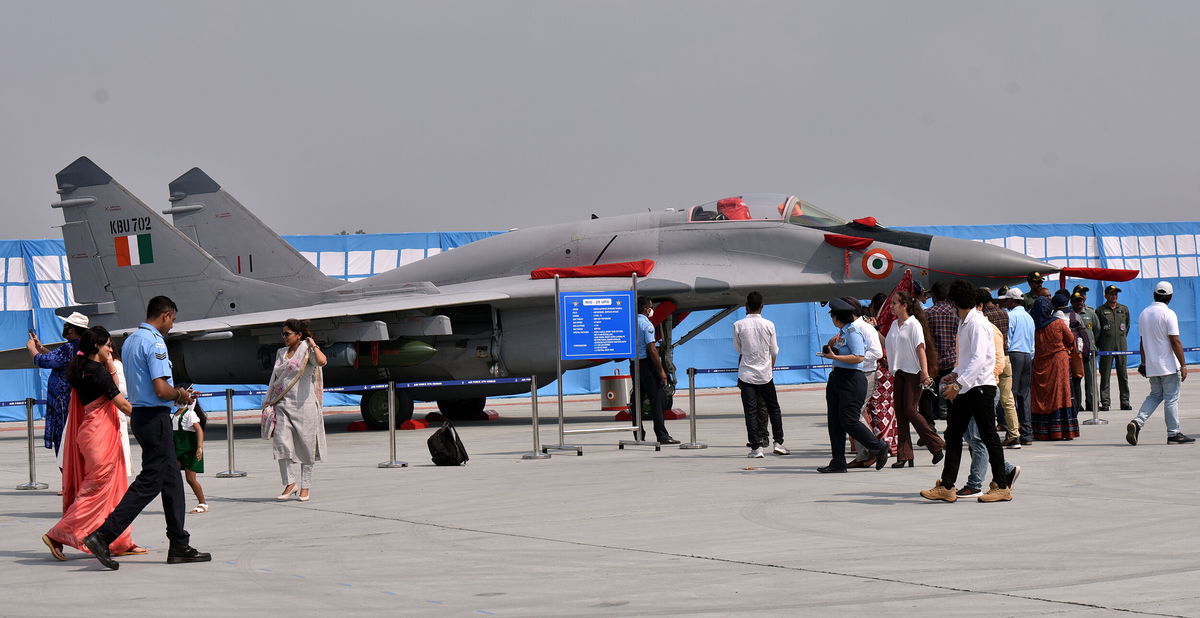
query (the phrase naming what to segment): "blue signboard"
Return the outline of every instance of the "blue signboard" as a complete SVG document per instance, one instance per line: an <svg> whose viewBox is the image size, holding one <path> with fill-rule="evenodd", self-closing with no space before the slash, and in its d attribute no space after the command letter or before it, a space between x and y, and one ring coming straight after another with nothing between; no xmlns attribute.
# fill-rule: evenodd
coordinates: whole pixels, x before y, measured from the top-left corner
<svg viewBox="0 0 1200 618"><path fill-rule="evenodd" d="M577 359L632 358L634 351L634 330L635 316L634 297L632 291L606 292L559 293L561 340L561 359Z"/></svg>

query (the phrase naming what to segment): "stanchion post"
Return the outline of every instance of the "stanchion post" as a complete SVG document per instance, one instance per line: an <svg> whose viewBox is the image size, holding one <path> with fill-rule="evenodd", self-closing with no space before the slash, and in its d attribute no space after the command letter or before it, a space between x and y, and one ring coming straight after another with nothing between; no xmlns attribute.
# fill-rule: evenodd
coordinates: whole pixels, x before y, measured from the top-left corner
<svg viewBox="0 0 1200 618"><path fill-rule="evenodd" d="M541 450L542 446L540 442L539 427L538 400L537 396L538 384L536 375L532 375L530 382L533 447L532 451L522 455L522 459L547 459L551 457L549 453Z"/></svg>
<svg viewBox="0 0 1200 618"><path fill-rule="evenodd" d="M17 490L40 490L49 488L47 484L36 481L36 464L35 460L33 408L35 400L32 398L26 398L27 422L27 442L29 473L29 482L15 486Z"/></svg>
<svg viewBox="0 0 1200 618"><path fill-rule="evenodd" d="M396 460L396 445L395 412L396 404L395 381L388 381L387 392L389 443L389 460L378 464L378 468L401 468L409 466L406 462Z"/></svg>
<svg viewBox="0 0 1200 618"><path fill-rule="evenodd" d="M228 466L227 470L216 474L216 478L239 478L246 477L247 473L236 469L235 462L235 455L233 413L233 389L226 389L225 394L226 409L227 453L227 462Z"/></svg>
<svg viewBox="0 0 1200 618"><path fill-rule="evenodd" d="M1090 359L1086 370L1091 374L1091 386L1090 393L1092 400L1092 418L1081 422L1084 425L1095 425L1108 424L1107 420L1099 418L1099 382L1098 363L1099 351L1094 351Z"/></svg>
<svg viewBox="0 0 1200 618"><path fill-rule="evenodd" d="M698 442L697 438L696 417L696 404L695 383L696 369L692 367L687 368L688 382L688 390L690 430L690 441L679 445L679 449L702 449L707 448L707 444Z"/></svg>

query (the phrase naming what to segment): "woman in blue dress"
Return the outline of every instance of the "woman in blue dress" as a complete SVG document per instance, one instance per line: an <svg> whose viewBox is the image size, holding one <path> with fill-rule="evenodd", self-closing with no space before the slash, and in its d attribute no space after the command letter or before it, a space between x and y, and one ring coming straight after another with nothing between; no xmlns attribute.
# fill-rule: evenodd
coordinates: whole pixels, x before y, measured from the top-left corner
<svg viewBox="0 0 1200 618"><path fill-rule="evenodd" d="M66 378L67 365L77 356L80 333L88 327L88 317L76 312L65 318L60 318L66 322L61 333L66 342L52 350L42 344L34 331L30 331L27 346L35 365L39 368L52 370L47 383L46 409L44 435L44 446L58 454L60 447L68 413L71 390Z"/></svg>

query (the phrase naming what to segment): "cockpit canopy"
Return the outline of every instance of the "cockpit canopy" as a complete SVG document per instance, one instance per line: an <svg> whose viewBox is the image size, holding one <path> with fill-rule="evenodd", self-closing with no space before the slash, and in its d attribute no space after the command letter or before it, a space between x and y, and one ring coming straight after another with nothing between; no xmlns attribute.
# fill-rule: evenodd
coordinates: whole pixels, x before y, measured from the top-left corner
<svg viewBox="0 0 1200 618"><path fill-rule="evenodd" d="M782 194L759 193L730 197L693 207L689 212L689 222L696 222L750 220L785 220L789 223L810 227L831 227L845 225L845 221L796 197Z"/></svg>

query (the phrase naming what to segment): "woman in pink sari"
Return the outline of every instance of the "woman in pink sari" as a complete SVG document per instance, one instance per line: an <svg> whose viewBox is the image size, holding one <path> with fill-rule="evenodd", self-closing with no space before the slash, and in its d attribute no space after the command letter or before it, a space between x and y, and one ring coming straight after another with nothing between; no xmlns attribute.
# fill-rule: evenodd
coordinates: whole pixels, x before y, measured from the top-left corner
<svg viewBox="0 0 1200 618"><path fill-rule="evenodd" d="M112 356L112 340L106 329L97 325L84 331L80 338L80 351L67 368L67 380L72 388L68 418L69 440L64 444L63 471L63 518L41 538L55 559L66 560L62 552L63 545L68 545L87 552L82 540L100 525L121 500L128 484L120 432L119 414L131 414L132 406L118 390L115 378L116 370ZM145 553L144 549L135 545L131 538L131 529L126 529L109 547L114 556Z"/></svg>

